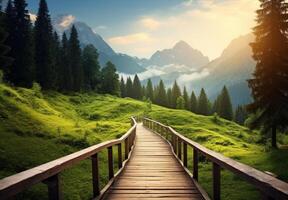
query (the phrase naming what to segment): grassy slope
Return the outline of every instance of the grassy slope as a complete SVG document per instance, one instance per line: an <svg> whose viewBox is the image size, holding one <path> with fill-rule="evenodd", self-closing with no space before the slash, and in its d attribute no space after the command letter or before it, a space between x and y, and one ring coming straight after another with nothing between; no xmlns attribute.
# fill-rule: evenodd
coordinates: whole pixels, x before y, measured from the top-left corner
<svg viewBox="0 0 288 200"><path fill-rule="evenodd" d="M118 137L129 129L129 116L142 114L146 107L145 103L129 99L123 99L107 96L93 94L64 96L58 93L50 92L39 98L34 91L25 89L14 89L0 84L0 167L0 178L35 166L78 150L92 144ZM271 171L277 174L283 180L288 180L288 173L284 170L288 163L288 151L284 150L272 151L267 152L266 147L256 143L261 139L257 132L252 132L245 128L224 120L211 117L198 116L186 111L172 110L153 105L151 117L164 123L169 124L188 137L212 149L235 159L253 166L259 169ZM91 163L87 160L61 174L65 199L88 199L91 195ZM258 193L238 178L224 171L222 182L223 199L244 199L238 189L245 190L245 196L252 196L248 199L257 199ZM201 162L200 174L200 182L210 193L211 189L211 167L209 162ZM45 199L46 187L40 184L23 195L19 195L19 199ZM101 169L103 173L101 180L103 186L107 179L106 166L102 164ZM106 158L102 154L101 163L105 163ZM234 191L231 186L235 186Z"/></svg>

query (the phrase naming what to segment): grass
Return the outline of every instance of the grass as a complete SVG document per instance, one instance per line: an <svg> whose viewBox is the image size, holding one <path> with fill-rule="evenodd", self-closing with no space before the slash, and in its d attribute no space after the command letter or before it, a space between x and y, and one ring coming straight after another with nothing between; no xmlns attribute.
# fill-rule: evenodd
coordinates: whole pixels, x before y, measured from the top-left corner
<svg viewBox="0 0 288 200"><path fill-rule="evenodd" d="M93 93L64 95L56 92L46 92L41 96L34 90L19 88L12 88L4 85L0 85L0 178L2 178L77 151L88 146L119 137L130 128L130 115L139 115L147 111L146 103L129 99L122 99L107 95L98 95ZM187 111L168 109L153 105L149 117L170 125L185 136L194 140L213 150L264 171L270 171L276 174L283 180L288 181L288 174L287 170L288 162L288 150L270 150L267 145L263 145L263 139L258 132L254 132L236 124L219 118L199 116ZM61 173L61 183L65 199L89 199L92 195L91 172L91 163L88 159ZM222 191L223 199L248 199L259 199L257 190L227 171L222 171ZM19 195L17 199L47 199L47 188L43 184L39 184ZM200 163L199 177L201 185L211 194L211 163L204 161ZM106 151L100 154L101 183L102 187L107 183ZM287 136L281 134L279 142L288 142ZM117 161L117 153L116 148L114 152ZM188 166L192 167L191 158ZM190 158L192 150L188 151Z"/></svg>

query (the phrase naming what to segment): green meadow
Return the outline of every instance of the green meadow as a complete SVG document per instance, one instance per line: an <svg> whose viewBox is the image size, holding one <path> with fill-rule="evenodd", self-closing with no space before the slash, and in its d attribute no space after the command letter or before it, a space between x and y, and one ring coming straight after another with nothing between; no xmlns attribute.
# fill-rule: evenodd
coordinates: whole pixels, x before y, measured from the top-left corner
<svg viewBox="0 0 288 200"><path fill-rule="evenodd" d="M105 141L118 138L130 128L130 117L145 114L154 119L171 126L180 133L193 140L200 143L206 147L261 170L272 172L284 181L288 181L288 150L284 148L288 141L288 137L281 133L278 138L282 147L278 150L271 150L263 137L256 131L251 131L247 128L214 116L209 117L199 116L187 111L169 109L154 105L149 110L147 103L127 98L123 99L108 95L100 95L93 93L79 94L75 93L66 95L55 92L47 92L43 94L37 90L18 88L12 88L2 84L0 90L0 179L5 177L77 151L86 147ZM91 160L86 160L73 167L68 169L61 173L61 183L64 199L74 200L91 198L92 194L91 173ZM259 193L251 186L243 181L238 177L222 169L221 187L223 199L244 199L259 199ZM201 157L199 176L200 184L211 194L212 179L211 163ZM39 184L19 195L17 199L47 199L47 187L43 184ZM107 183L107 173L106 151L103 151L100 156L101 183L102 187ZM192 159L189 159L189 167L192 167ZM189 158L193 149L189 148ZM115 159L117 153L115 148Z"/></svg>

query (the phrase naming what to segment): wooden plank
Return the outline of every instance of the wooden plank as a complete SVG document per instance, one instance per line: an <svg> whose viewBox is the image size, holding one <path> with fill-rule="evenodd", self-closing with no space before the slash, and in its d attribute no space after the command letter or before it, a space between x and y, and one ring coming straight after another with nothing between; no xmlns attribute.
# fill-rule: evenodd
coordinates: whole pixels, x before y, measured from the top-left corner
<svg viewBox="0 0 288 200"><path fill-rule="evenodd" d="M190 177L185 171L181 164L177 161L169 145L161 137L146 129L141 125L137 125L137 131L136 144L130 160L129 162L121 174L115 181L107 193L104 199L166 199L203 199L201 194Z"/></svg>

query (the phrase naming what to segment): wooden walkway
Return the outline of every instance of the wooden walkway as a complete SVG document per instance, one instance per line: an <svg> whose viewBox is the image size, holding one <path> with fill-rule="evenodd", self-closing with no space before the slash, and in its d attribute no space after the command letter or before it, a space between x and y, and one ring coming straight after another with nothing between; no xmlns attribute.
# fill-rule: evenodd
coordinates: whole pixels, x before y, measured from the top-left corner
<svg viewBox="0 0 288 200"><path fill-rule="evenodd" d="M136 143L135 148L128 163L124 170L115 181L104 197L104 199L112 199L116 200L125 199L151 199L155 200L160 199L175 199L183 200L204 199L196 187L192 180L175 157L168 143L158 135L143 127L143 124L137 124Z"/></svg>

